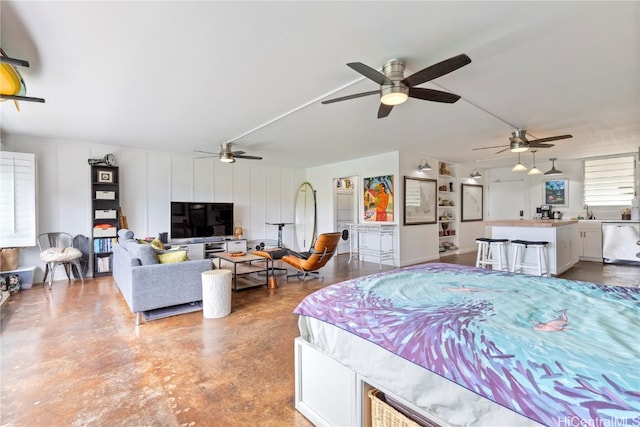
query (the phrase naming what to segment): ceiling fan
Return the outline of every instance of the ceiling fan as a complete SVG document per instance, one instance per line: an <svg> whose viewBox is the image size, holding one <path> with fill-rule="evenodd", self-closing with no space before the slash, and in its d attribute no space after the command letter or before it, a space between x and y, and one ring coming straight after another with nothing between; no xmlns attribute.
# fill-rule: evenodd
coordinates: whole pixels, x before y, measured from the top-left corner
<svg viewBox="0 0 640 427"><path fill-rule="evenodd" d="M496 152L496 154L509 150L512 152L522 152L527 151L531 148L549 148L554 146L554 144L548 144L548 142L571 138L573 136L569 134L529 140L526 137L526 129L515 129L509 138L510 143L507 145L490 146L486 147L475 148L472 150L479 150L497 148L504 148Z"/></svg>
<svg viewBox="0 0 640 427"><path fill-rule="evenodd" d="M348 63L347 66L380 85L378 90L370 91L322 101L322 104L328 104L371 95L379 95L381 103L378 112L378 118L383 118L389 115L394 106L404 102L410 97L430 101L446 103L454 103L460 99L459 95L432 89L414 87L447 74L470 63L471 59L465 54L461 54L425 68L407 77L404 77L405 65L403 61L396 59L389 60L383 67L382 73L360 62Z"/></svg>
<svg viewBox="0 0 640 427"><path fill-rule="evenodd" d="M221 143L221 149L219 153L214 153L205 151L193 150L197 152L207 154L207 156L198 157L198 158L219 157L221 162L230 163L234 163L236 158L241 159L262 160L262 157L246 155L244 151L231 151L232 143Z"/></svg>

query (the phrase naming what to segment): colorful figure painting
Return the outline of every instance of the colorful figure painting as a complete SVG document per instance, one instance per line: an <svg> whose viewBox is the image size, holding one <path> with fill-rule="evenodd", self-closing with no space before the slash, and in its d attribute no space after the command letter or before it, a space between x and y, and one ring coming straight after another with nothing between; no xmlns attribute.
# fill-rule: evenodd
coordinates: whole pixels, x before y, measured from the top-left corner
<svg viewBox="0 0 640 427"><path fill-rule="evenodd" d="M393 175L386 176L364 178L363 183L364 222L394 222L394 198Z"/></svg>

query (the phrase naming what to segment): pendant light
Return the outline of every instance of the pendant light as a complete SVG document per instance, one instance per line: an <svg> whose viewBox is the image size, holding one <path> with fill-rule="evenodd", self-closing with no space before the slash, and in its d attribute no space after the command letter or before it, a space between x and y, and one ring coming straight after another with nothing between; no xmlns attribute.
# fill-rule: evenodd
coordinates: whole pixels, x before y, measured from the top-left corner
<svg viewBox="0 0 640 427"><path fill-rule="evenodd" d="M520 158L520 153L518 153L518 163L513 167L512 172L516 172L527 171L528 169L526 166L521 163Z"/></svg>
<svg viewBox="0 0 640 427"><path fill-rule="evenodd" d="M552 162L552 169L544 173L545 176L550 176L559 175L563 173L563 172L555 168L555 160L556 162L557 158L550 158L550 159Z"/></svg>
<svg viewBox="0 0 640 427"><path fill-rule="evenodd" d="M531 150L533 157L533 165L532 169L528 172L528 175L536 175L544 173L539 169L536 166L535 160L535 156L536 150Z"/></svg>

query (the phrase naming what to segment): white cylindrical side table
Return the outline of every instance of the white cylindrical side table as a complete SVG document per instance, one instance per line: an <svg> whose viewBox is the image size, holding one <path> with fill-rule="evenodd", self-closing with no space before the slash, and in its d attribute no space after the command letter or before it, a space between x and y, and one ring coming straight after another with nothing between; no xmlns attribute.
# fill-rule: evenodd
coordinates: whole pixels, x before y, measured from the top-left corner
<svg viewBox="0 0 640 427"><path fill-rule="evenodd" d="M206 271L201 273L203 290L203 314L205 318L219 318L227 316L231 313L231 294L232 290L231 286L232 278L231 270L220 269Z"/></svg>

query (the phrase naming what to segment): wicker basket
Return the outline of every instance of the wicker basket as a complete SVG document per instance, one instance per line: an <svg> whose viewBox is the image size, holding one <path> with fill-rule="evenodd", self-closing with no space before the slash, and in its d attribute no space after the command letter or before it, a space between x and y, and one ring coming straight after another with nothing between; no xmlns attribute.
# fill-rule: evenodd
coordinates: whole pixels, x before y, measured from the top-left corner
<svg viewBox="0 0 640 427"><path fill-rule="evenodd" d="M420 425L407 417L386 403L384 394L375 388L367 393L371 400L372 422L372 427L420 427Z"/></svg>

